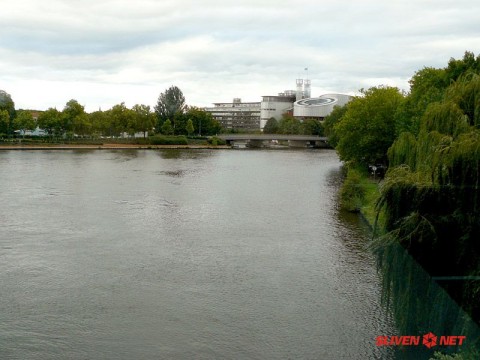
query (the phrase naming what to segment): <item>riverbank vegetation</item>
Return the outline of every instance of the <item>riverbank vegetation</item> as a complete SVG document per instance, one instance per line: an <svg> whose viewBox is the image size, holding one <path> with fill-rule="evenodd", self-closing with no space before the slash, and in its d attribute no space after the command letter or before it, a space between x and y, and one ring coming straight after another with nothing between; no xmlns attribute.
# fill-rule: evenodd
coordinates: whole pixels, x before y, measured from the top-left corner
<svg viewBox="0 0 480 360"><path fill-rule="evenodd" d="M293 115L286 113L284 113L279 121L273 117L268 120L265 125L263 129L263 133L268 134L278 134L301 135L313 135L324 136L324 128L321 122L317 119L306 119L302 121L293 117Z"/></svg>
<svg viewBox="0 0 480 360"><path fill-rule="evenodd" d="M211 114L195 107L186 106L182 91L173 85L159 96L157 104L153 110L148 105L138 104L129 109L124 103L116 104L109 110L87 113L84 106L74 99L67 102L64 108L60 111L55 108L50 108L45 111L15 110L15 105L10 95L4 91L0 91L0 139L25 138L25 134L34 134L31 140L55 142L76 141L76 142L101 141L106 138L108 142L120 142L124 139L136 137L132 142L142 141L138 138L144 138L146 144L170 143L178 140L177 144L183 144L186 136L190 138L216 135L222 131L220 124L214 119ZM156 137L151 138L154 133Z"/></svg>
<svg viewBox="0 0 480 360"><path fill-rule="evenodd" d="M480 323L480 102L480 57L467 51L462 59L450 59L447 66L439 69L427 67L416 72L410 81L410 91L404 94L396 88L381 86L362 91L361 95L341 109L334 111L325 123L326 135L331 139L348 170L341 196L346 196L346 209L358 211L376 202L376 212L382 215L383 221L377 244L398 243L434 278L443 279L437 281L467 312L476 322ZM365 200L366 189L363 180L368 169L387 168L384 179L380 182L376 199ZM397 286L391 282L386 288Z"/></svg>

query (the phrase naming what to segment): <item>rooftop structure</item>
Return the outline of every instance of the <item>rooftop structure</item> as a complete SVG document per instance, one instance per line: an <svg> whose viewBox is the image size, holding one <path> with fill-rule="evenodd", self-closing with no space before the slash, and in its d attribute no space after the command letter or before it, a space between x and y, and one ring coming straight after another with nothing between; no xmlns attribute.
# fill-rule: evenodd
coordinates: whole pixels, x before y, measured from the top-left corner
<svg viewBox="0 0 480 360"><path fill-rule="evenodd" d="M314 118L322 120L332 112L334 106L343 106L347 104L352 98L351 96L342 94L326 94L316 98L308 98L297 101L294 104L293 115L300 120Z"/></svg>

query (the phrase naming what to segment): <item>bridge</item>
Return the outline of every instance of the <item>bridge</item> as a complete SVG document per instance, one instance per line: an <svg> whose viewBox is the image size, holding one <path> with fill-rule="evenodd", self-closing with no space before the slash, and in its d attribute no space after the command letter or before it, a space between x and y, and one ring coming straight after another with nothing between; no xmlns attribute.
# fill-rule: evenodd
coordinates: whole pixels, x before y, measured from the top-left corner
<svg viewBox="0 0 480 360"><path fill-rule="evenodd" d="M229 145L235 146L235 143L245 144L251 147L261 147L265 146L265 142L271 142L275 141L284 142L288 142L288 146L293 147L328 147L327 138L314 135L293 135L271 134L224 134L217 136L224 141Z"/></svg>

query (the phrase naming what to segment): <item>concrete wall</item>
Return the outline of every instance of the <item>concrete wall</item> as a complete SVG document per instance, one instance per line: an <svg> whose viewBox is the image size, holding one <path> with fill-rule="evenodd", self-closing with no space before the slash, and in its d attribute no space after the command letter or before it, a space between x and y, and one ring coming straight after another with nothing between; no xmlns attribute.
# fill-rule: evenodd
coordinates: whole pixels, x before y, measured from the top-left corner
<svg viewBox="0 0 480 360"><path fill-rule="evenodd" d="M263 96L261 104L260 121L260 129L263 129L266 123L269 119L273 117L279 121L281 117L285 112L293 107L295 97L285 96Z"/></svg>

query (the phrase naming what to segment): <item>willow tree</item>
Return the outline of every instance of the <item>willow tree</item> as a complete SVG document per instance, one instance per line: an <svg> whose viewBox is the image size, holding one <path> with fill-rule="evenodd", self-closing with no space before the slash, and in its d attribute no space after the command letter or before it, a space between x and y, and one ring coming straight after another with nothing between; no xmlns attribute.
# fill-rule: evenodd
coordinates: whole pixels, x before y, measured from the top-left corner
<svg viewBox="0 0 480 360"><path fill-rule="evenodd" d="M385 213L387 237L397 239L432 276L480 276L480 138L479 121L480 99L480 76L475 74L466 74L460 78L447 89L444 101L430 104L422 117L418 136L405 132L398 137L388 152L390 168L387 174L378 205ZM480 306L477 299L480 289L478 282L451 281L445 285L457 300L461 300L476 319L480 321Z"/></svg>

